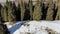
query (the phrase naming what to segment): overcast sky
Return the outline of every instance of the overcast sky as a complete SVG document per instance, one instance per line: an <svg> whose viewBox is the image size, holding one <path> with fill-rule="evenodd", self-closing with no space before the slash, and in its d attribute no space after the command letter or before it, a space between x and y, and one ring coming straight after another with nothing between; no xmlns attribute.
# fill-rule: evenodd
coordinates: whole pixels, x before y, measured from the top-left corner
<svg viewBox="0 0 60 34"><path fill-rule="evenodd" d="M0 2L6 2L6 0L0 0ZM14 1L12 0L7 0L10 1Z"/></svg>
<svg viewBox="0 0 60 34"><path fill-rule="evenodd" d="M6 0L0 0L0 2L6 2Z"/></svg>

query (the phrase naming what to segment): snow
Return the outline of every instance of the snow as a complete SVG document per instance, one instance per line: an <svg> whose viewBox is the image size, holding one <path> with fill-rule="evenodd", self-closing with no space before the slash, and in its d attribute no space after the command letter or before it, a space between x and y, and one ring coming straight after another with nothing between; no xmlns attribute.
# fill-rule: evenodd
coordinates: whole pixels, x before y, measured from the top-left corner
<svg viewBox="0 0 60 34"><path fill-rule="evenodd" d="M3 24L6 24L8 29L12 27L13 25L8 24L11 22L6 22Z"/></svg>
<svg viewBox="0 0 60 34"><path fill-rule="evenodd" d="M28 21L25 23L23 24L25 25L20 25L22 26L13 33L11 34L25 34L29 33L34 34L48 34L48 31L45 29L50 29L56 33L56 34L59 33L60 33L60 19L59 21L58 20L54 21ZM9 25L9 27L7 24L8 28L8 29L12 27L14 25ZM15 24L15 25L21 23L19 22Z"/></svg>

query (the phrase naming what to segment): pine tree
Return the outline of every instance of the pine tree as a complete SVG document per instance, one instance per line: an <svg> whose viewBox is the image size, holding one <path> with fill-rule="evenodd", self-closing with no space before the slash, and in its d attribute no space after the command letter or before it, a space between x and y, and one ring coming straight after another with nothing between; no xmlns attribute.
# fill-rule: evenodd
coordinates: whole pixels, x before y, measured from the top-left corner
<svg viewBox="0 0 60 34"><path fill-rule="evenodd" d="M35 6L33 16L33 20L40 20L41 18L41 14L42 16L41 12L41 8L39 0Z"/></svg>
<svg viewBox="0 0 60 34"><path fill-rule="evenodd" d="M12 9L9 5L8 12L8 21L11 22L13 18L11 17L13 16L12 13Z"/></svg>
<svg viewBox="0 0 60 34"><path fill-rule="evenodd" d="M4 21L8 21L7 17L8 19L8 17L6 9L6 7L4 7L4 18L3 16L4 20Z"/></svg>
<svg viewBox="0 0 60 34"><path fill-rule="evenodd" d="M58 20L58 17L60 21L60 4L58 7L57 15L55 19L56 20Z"/></svg>
<svg viewBox="0 0 60 34"><path fill-rule="evenodd" d="M10 2L7 3L8 7L7 5L8 9L8 20L9 22L13 22L15 18L14 14L13 16L12 5L11 7Z"/></svg>
<svg viewBox="0 0 60 34"><path fill-rule="evenodd" d="M2 6L0 3L0 24L2 23L2 19L1 21L2 17L1 12Z"/></svg>
<svg viewBox="0 0 60 34"><path fill-rule="evenodd" d="M47 7L49 7L47 11L46 21L47 20L53 20L53 0L48 0L48 2L49 6Z"/></svg>
<svg viewBox="0 0 60 34"><path fill-rule="evenodd" d="M1 11L1 16L3 19L1 20L5 21L4 16L4 8L2 6Z"/></svg>
<svg viewBox="0 0 60 34"><path fill-rule="evenodd" d="M33 12L32 8L33 4L32 6L32 0L29 0L29 4L30 14L31 18L30 16L30 20L34 19L33 18Z"/></svg>
<svg viewBox="0 0 60 34"><path fill-rule="evenodd" d="M52 7L54 6L50 5L47 11L47 15L46 20L53 20L53 12Z"/></svg>
<svg viewBox="0 0 60 34"><path fill-rule="evenodd" d="M20 0L20 4L21 12L21 22L23 20L24 16L25 9L23 0Z"/></svg>
<svg viewBox="0 0 60 34"><path fill-rule="evenodd" d="M24 18L23 20L30 20L30 13L29 4L25 3L25 7Z"/></svg>
<svg viewBox="0 0 60 34"><path fill-rule="evenodd" d="M0 25L1 23L1 16L0 18Z"/></svg>
<svg viewBox="0 0 60 34"><path fill-rule="evenodd" d="M16 14L16 19L17 21L21 21L21 14L20 3L18 3Z"/></svg>
<svg viewBox="0 0 60 34"><path fill-rule="evenodd" d="M57 15L58 9L57 3L55 2L53 2L53 6L54 4L53 9L53 20L55 20Z"/></svg>

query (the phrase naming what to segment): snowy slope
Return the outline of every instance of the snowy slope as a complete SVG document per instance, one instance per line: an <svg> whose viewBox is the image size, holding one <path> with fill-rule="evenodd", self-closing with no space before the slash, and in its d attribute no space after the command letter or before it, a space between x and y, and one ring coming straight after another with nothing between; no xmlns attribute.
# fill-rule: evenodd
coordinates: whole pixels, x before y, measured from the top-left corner
<svg viewBox="0 0 60 34"><path fill-rule="evenodd" d="M49 29L56 34L60 33L60 21L30 21L28 22L27 22L18 29L13 33L11 34L25 34L29 33L34 34L48 34L48 31L45 29ZM7 26L11 28L13 25L9 26ZM16 22L16 24L17 24L17 23ZM18 24L19 24L19 23L18 22Z"/></svg>

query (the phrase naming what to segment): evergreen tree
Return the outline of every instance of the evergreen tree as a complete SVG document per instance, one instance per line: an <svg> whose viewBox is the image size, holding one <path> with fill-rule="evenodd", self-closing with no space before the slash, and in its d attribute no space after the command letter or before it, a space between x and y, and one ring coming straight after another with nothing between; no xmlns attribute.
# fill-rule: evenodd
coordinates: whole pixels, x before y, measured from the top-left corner
<svg viewBox="0 0 60 34"><path fill-rule="evenodd" d="M1 20L5 21L4 17L5 19L4 12L4 8L2 6L1 11L1 16L3 19Z"/></svg>
<svg viewBox="0 0 60 34"><path fill-rule="evenodd" d="M47 11L46 21L47 20L53 20L53 0L48 0L48 2L49 6L47 7L49 7Z"/></svg>
<svg viewBox="0 0 60 34"><path fill-rule="evenodd" d="M4 8L4 18L3 16L4 20L4 21L8 21L8 15L6 9L6 5Z"/></svg>
<svg viewBox="0 0 60 34"><path fill-rule="evenodd" d="M52 5L49 5L49 7L47 11L47 15L46 20L53 20L53 8L52 10L53 5L52 7L53 3Z"/></svg>
<svg viewBox="0 0 60 34"><path fill-rule="evenodd" d="M12 5L11 9L12 7L12 15L14 16L12 16L15 21L16 21L16 18L17 8L15 4L15 2L13 2Z"/></svg>
<svg viewBox="0 0 60 34"><path fill-rule="evenodd" d="M0 24L1 22L2 15L1 17L1 11L2 5L0 3Z"/></svg>
<svg viewBox="0 0 60 34"><path fill-rule="evenodd" d="M15 21L15 16L13 14L12 8L9 2L8 7L8 21L11 22Z"/></svg>
<svg viewBox="0 0 60 34"><path fill-rule="evenodd" d="M44 11L45 7L45 5L42 0L42 4L41 8L42 12L41 10L42 13L41 20L44 20L44 15L45 9Z"/></svg>
<svg viewBox="0 0 60 34"><path fill-rule="evenodd" d="M55 19L57 20L60 20L60 5L58 6L57 15ZM58 18L59 18L59 19L58 19Z"/></svg>
<svg viewBox="0 0 60 34"><path fill-rule="evenodd" d="M54 3L53 12L53 19L54 21L57 15L58 7L57 8L56 3Z"/></svg>
<svg viewBox="0 0 60 34"><path fill-rule="evenodd" d="M9 5L8 12L8 21L11 22L13 18L11 17L13 16L12 13L12 9Z"/></svg>
<svg viewBox="0 0 60 34"><path fill-rule="evenodd" d="M23 0L20 0L20 4L21 12L21 20L23 20L24 16L25 9Z"/></svg>
<svg viewBox="0 0 60 34"><path fill-rule="evenodd" d="M25 7L24 18L23 20L30 20L30 13L29 4L25 3Z"/></svg>
<svg viewBox="0 0 60 34"><path fill-rule="evenodd" d="M41 10L40 6L41 8L39 0L35 6L33 16L33 20L40 20L41 18Z"/></svg>
<svg viewBox="0 0 60 34"><path fill-rule="evenodd" d="M33 18L33 12L32 8L33 10L32 6L33 8L32 0L29 0L29 4L30 14L31 18L30 16L30 20L34 19Z"/></svg>
<svg viewBox="0 0 60 34"><path fill-rule="evenodd" d="M17 21L21 21L21 12L20 3L18 3L16 14L16 17Z"/></svg>

